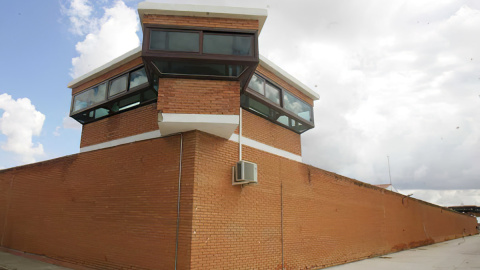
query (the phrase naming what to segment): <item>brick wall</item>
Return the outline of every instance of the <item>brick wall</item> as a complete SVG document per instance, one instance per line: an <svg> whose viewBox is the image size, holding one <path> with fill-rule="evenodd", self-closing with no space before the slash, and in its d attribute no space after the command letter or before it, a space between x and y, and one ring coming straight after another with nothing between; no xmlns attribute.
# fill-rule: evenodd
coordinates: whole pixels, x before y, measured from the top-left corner
<svg viewBox="0 0 480 270"><path fill-rule="evenodd" d="M238 159L238 145L234 142L198 131L184 133L182 168L180 232L178 269L282 269L282 260L287 269L314 269L476 233L476 219L439 207L281 157L243 146L244 159L258 163L258 186L231 186L231 168ZM0 223L5 229L0 232L3 247L47 256L62 261L79 264L97 269L172 269L174 264L178 174L179 166L179 135L138 142L1 171L0 176Z"/></svg>
<svg viewBox="0 0 480 270"><path fill-rule="evenodd" d="M84 147L96 144L143 133L151 131L158 130L158 125L157 121L158 117L156 108L156 104L153 103L128 111L105 118L101 120L83 125L80 147Z"/></svg>
<svg viewBox="0 0 480 270"><path fill-rule="evenodd" d="M258 20L239 19L223 18L201 17L195 17L175 16L163 15L145 14L142 20L143 24L154 24L172 26L170 25L181 26L188 26L199 27L214 28L237 29L243 29L258 30L259 26Z"/></svg>
<svg viewBox="0 0 480 270"><path fill-rule="evenodd" d="M179 136L175 136L139 142L65 157L53 160L6 170L0 171L0 223L2 227L0 234L3 247L47 256L60 261L78 264L96 269L174 269L179 158L180 144ZM193 163L195 150L195 135L186 132L184 143L182 183L182 193L179 250L179 269L188 269L190 264L191 210L193 171Z"/></svg>
<svg viewBox="0 0 480 270"><path fill-rule="evenodd" d="M446 240L476 233L474 218L410 198L405 198L401 195L300 163L243 146L243 158L258 163L258 185L242 187L231 185L231 168L238 159L237 143L219 139L211 135L200 133L196 163L197 171L195 181L192 229L195 233L192 238L192 268L199 269L215 268L220 269L282 269L282 231L283 235L283 258L287 269L313 269Z"/></svg>
<svg viewBox="0 0 480 270"><path fill-rule="evenodd" d="M165 78L159 81L159 91L157 103L157 109L164 113L206 114L219 114L238 115L240 104L240 86L238 81L202 80L190 79Z"/></svg>
<svg viewBox="0 0 480 270"><path fill-rule="evenodd" d="M245 110L242 110L242 119L243 125L242 134L243 136L254 140L301 156L301 135L290 130L275 124L265 119L251 113ZM236 133L238 134L238 129Z"/></svg>

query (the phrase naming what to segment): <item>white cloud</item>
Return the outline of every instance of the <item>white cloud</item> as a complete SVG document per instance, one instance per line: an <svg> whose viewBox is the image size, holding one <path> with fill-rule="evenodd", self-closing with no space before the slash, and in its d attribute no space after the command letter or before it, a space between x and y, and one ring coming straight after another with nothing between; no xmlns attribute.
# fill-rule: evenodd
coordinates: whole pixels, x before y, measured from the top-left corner
<svg viewBox="0 0 480 270"><path fill-rule="evenodd" d="M53 132L52 134L57 137L61 135L60 131L61 127L59 126L57 126Z"/></svg>
<svg viewBox="0 0 480 270"><path fill-rule="evenodd" d="M306 133L302 137L304 160L316 166L363 181L376 184L389 182L386 155L390 156L393 183L400 188L455 189L479 189L480 165L480 129L477 123L480 118L479 79L480 62L479 37L476 33L480 32L480 6L465 6L466 1L441 1L434 5L420 4L416 1L395 2L379 5L374 1L303 1L292 3L283 0L273 7L260 38L261 53L320 93L321 100L315 103L315 129ZM287 13L303 14L285 21Z"/></svg>
<svg viewBox="0 0 480 270"><path fill-rule="evenodd" d="M140 28L137 14L135 9L127 7L123 1L116 1L112 7L104 9L104 13L102 17L95 17L93 12L92 7L88 1L72 0L69 11L65 13L69 16L72 27L74 33L85 35L85 39L77 43L75 47L79 56L72 59L71 77L75 78L84 74L133 49L139 46L140 41L136 33Z"/></svg>
<svg viewBox="0 0 480 270"><path fill-rule="evenodd" d="M35 162L35 157L44 155L43 145L39 143L35 144L32 141L33 136L39 136L41 132L45 119L45 115L35 109L35 107L28 98L21 98L14 100L9 94L0 94L0 110L4 111L0 120L0 131L7 137L7 141L1 143L2 150L12 152L18 155L23 163L30 163Z"/></svg>
<svg viewBox="0 0 480 270"><path fill-rule="evenodd" d="M67 115L67 116L64 117L62 122L62 126L57 126L53 132L52 133L55 137L61 136L61 130L64 129L82 130L82 125L78 122L72 118Z"/></svg>
<svg viewBox="0 0 480 270"><path fill-rule="evenodd" d="M71 0L69 8L63 7L62 12L69 18L70 24L70 31L77 35L83 35L87 33L96 27L97 21L93 17L92 19L93 8L90 4L88 0Z"/></svg>
<svg viewBox="0 0 480 270"><path fill-rule="evenodd" d="M66 116L63 118L63 122L62 125L64 129L69 129L80 130L82 129L82 125L78 122L72 118L68 116Z"/></svg>

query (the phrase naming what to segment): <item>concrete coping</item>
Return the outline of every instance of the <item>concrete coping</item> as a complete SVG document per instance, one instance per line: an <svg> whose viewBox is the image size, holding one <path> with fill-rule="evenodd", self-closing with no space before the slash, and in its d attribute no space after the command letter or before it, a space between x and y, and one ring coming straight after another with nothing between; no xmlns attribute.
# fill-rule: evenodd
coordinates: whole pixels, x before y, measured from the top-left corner
<svg viewBox="0 0 480 270"><path fill-rule="evenodd" d="M267 17L267 10L265 9L218 6L195 5L177 4L169 4L149 2L142 2L138 4L138 12L143 28L143 18L145 14L165 15L176 16L200 17L223 18L257 20L259 21L259 32L260 34Z"/></svg>

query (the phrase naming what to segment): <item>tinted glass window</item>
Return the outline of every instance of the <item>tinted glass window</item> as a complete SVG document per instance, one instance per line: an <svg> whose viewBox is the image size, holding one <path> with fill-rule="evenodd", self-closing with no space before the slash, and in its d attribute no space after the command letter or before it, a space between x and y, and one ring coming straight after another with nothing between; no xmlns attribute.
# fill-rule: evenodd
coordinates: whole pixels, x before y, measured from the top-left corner
<svg viewBox="0 0 480 270"><path fill-rule="evenodd" d="M284 91L283 100L283 107L288 110L296 114L302 118L308 121L311 121L311 113L312 107L307 104L289 93L286 91Z"/></svg>
<svg viewBox="0 0 480 270"><path fill-rule="evenodd" d="M100 108L95 110L95 119L96 119L109 115L109 110L104 108Z"/></svg>
<svg viewBox="0 0 480 270"><path fill-rule="evenodd" d="M166 31L152 30L150 33L150 41L149 48L152 50L178 51L187 52L199 52L199 33L195 32L180 32Z"/></svg>
<svg viewBox="0 0 480 270"><path fill-rule="evenodd" d="M143 84L148 82L148 80L145 69L143 68L135 71L134 71L130 74L130 78L129 89L131 89L135 87Z"/></svg>
<svg viewBox="0 0 480 270"><path fill-rule="evenodd" d="M280 104L280 90L277 88L267 83L265 86L265 95L268 99L277 104Z"/></svg>
<svg viewBox="0 0 480 270"><path fill-rule="evenodd" d="M110 82L109 92L109 96L112 96L123 92L126 91L127 87L127 80L128 74L126 74L122 76L115 79Z"/></svg>
<svg viewBox="0 0 480 270"><path fill-rule="evenodd" d="M97 86L77 95L74 98L73 111L77 111L83 109L100 102L104 101L105 99L106 83Z"/></svg>
<svg viewBox="0 0 480 270"><path fill-rule="evenodd" d="M140 104L141 96L141 94L138 94L133 96L119 100L118 104L120 112L122 110L124 110L130 108L139 104Z"/></svg>
<svg viewBox="0 0 480 270"><path fill-rule="evenodd" d="M196 75L206 75L227 77L238 77L245 69L245 67L240 65L230 65L222 64L204 63L184 62L178 61L154 61L155 66L158 68L161 73L168 74Z"/></svg>
<svg viewBox="0 0 480 270"><path fill-rule="evenodd" d="M290 124L289 120L290 120L287 116L283 115L277 118L277 122L284 124L282 125L290 126Z"/></svg>
<svg viewBox="0 0 480 270"><path fill-rule="evenodd" d="M79 122L83 124L84 123L90 121L94 119L94 111L86 111L88 112L84 112L71 116Z"/></svg>
<svg viewBox="0 0 480 270"><path fill-rule="evenodd" d="M238 55L253 55L252 45L253 41L253 36L228 35L226 34L209 34L205 33L203 37L203 52L213 54Z"/></svg>
<svg viewBox="0 0 480 270"><path fill-rule="evenodd" d="M260 77L256 75L253 75L248 85L248 87L263 95L265 95L264 84L265 80Z"/></svg>
<svg viewBox="0 0 480 270"><path fill-rule="evenodd" d="M266 117L270 117L270 108L267 106L253 99L249 99L249 108L256 112L261 114L265 116Z"/></svg>

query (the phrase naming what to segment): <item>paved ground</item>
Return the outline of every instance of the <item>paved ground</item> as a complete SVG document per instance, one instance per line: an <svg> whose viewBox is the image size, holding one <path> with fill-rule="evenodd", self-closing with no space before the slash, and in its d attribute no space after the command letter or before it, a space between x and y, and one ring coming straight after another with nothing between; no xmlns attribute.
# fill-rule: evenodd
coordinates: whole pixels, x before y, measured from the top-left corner
<svg viewBox="0 0 480 270"><path fill-rule="evenodd" d="M417 248L366 260L328 268L328 270L381 270L385 269L392 270L456 270L476 269L480 270L480 235L468 237ZM4 252L0 252L0 270L69 270L69 268L61 267L10 254Z"/></svg>
<svg viewBox="0 0 480 270"><path fill-rule="evenodd" d="M10 253L0 252L0 270L5 270L3 269L10 270L69 270L69 268L65 268L63 267L57 266L42 262L11 254Z"/></svg>
<svg viewBox="0 0 480 270"><path fill-rule="evenodd" d="M463 238L421 247L396 253L386 255L379 257L328 268L328 270L369 270L373 269L404 270L453 270L480 269L480 235Z"/></svg>

